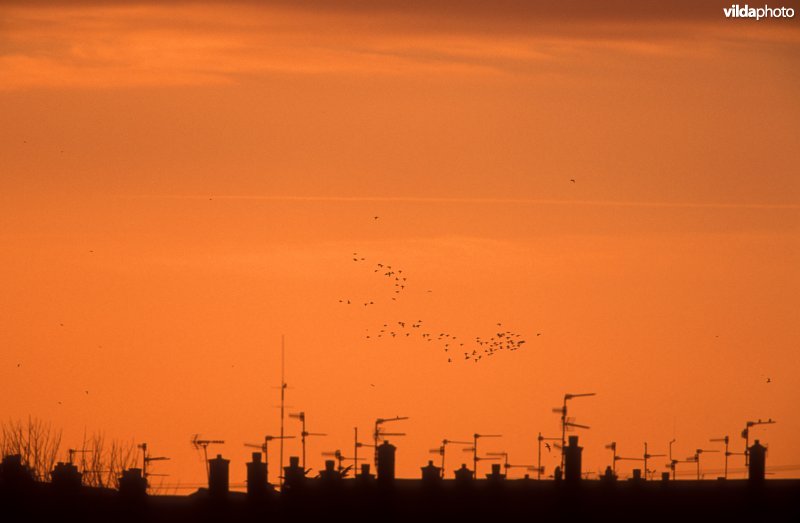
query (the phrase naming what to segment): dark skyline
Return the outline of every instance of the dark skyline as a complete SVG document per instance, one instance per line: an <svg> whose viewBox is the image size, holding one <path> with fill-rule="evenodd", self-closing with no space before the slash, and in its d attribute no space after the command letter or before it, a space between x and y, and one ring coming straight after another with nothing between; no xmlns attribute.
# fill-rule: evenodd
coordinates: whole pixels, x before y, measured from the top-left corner
<svg viewBox="0 0 800 523"><path fill-rule="evenodd" d="M286 413L306 412L311 430L329 434L307 442L307 458L318 467L323 450L349 452L354 426L367 435L377 417L408 416L397 475L412 478L439 442L479 433L504 435L480 444L486 452L507 452L515 464L537 459L537 434L559 435L558 408L565 392L597 392L597 397L574 404L588 471L604 471L613 440L625 456L667 452L669 444L683 458L727 435L738 446L745 421L772 418L780 423L760 429L779 478L800 462L798 404L800 365L800 182L796 150L800 150L799 19L726 19L723 2L332 1L331 2L91 2L3 2L0 8L0 155L0 411L7 420L41 419L63 431L64 448L77 448L85 433L103 431L109 440L147 444L172 460L158 465L175 483L200 484L206 470L189 441L194 434L227 441L217 451L238 464L249 458L248 444L279 433L280 339L286 336ZM285 440L284 456L301 454L301 442ZM702 466L721 470L723 458L708 453ZM245 468L233 467L231 483L242 484ZM300 422L286 418L285 431L297 435ZM636 464L619 463L624 475ZM550 471L558 459L543 457Z"/></svg>

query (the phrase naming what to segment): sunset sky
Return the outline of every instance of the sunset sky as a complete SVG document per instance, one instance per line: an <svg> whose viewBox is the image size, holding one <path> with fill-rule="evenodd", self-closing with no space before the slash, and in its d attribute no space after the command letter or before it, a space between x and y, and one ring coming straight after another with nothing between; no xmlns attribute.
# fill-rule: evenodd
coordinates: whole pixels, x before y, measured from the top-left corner
<svg viewBox="0 0 800 523"><path fill-rule="evenodd" d="M800 19L727 20L718 1L609 1L343 0L203 2L4 1L0 5L0 411L4 421L34 416L64 430L64 448L79 446L84 430L131 442L148 442L170 484L202 484L206 471L189 441L195 432L227 443L210 449L232 460L232 483L243 483L251 444L279 431L280 335L285 335L288 412L306 411L310 430L329 434L309 441L309 467L322 468L322 451L352 452L354 426L366 437L376 417L410 416L395 426L399 475L416 478L442 439L469 439L474 432L504 435L481 443L481 451L507 451L514 464L536 464L536 434L559 435L558 407L565 392L596 392L598 396L572 401L584 453L584 470L596 472L610 463L612 439L624 457L666 452L670 438L680 460L700 449L723 449L708 439L730 435L733 451L742 452L745 421L771 417L779 423L752 430L769 447L768 466L799 466L771 477L800 474L800 100ZM521 349L465 361L460 345L509 330L527 340ZM376 337L383 325L423 322L412 336ZM376 264L402 269L407 285L399 294ZM422 339L421 332L458 336L452 347ZM702 457L711 479L723 466L721 454ZM448 468L469 461L468 454L449 448ZM271 479L277 472L276 445L270 447ZM554 452L543 459L548 475L558 460ZM299 442L289 441L286 454L299 455ZM639 463L619 462L623 477ZM296 420L286 420L289 433L300 432ZM733 456L730 467L742 469L743 457Z"/></svg>

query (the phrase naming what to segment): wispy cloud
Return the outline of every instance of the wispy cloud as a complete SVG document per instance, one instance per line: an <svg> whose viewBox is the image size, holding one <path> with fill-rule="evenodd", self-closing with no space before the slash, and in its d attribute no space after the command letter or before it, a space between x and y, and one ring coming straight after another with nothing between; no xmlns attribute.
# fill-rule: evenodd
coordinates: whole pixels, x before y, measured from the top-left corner
<svg viewBox="0 0 800 523"><path fill-rule="evenodd" d="M228 200L276 202L307 202L380 203L459 204L493 205L500 204L508 204L554 206L632 207L669 208L707 208L730 209L800 210L800 204L786 203L726 202L681 202L586 200L565 200L522 198L474 198L452 197L420 197L408 196L404 197L358 196L278 196L256 195L144 195L127 196L132 199L195 200Z"/></svg>
<svg viewBox="0 0 800 523"><path fill-rule="evenodd" d="M201 3L126 1L112 3L48 1L25 3L12 1L5 6L0 45L0 88L55 87L100 87L150 85L188 85L238 82L243 76L273 74L415 74L438 75L556 74L597 51L635 55L693 55L740 38L799 43L797 26L735 26L722 20L721 14L691 2L566 2L559 4L510 0L494 2L432 0L428 2L354 1L337 2L205 2Z"/></svg>

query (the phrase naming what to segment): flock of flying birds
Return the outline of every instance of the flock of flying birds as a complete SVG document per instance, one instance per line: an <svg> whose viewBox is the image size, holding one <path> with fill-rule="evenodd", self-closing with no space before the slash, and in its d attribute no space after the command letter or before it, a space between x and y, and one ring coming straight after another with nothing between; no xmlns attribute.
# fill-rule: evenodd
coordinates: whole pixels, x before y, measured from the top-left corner
<svg viewBox="0 0 800 523"><path fill-rule="evenodd" d="M485 357L490 357L501 351L513 352L524 347L527 342L520 333L503 329L502 323L497 323L493 333L487 337L477 336L473 338L457 336L448 332L437 331L423 324L423 320L419 319L415 321L406 321L402 320L383 323L381 328L367 331L365 339L369 340L418 339L438 347L446 354L448 363L452 363L457 360L466 361L470 360L476 363ZM354 251L351 257L354 263L369 265L372 273L384 279L391 287L391 300L395 301L406 292L408 280L405 270L386 263L367 264L367 258ZM348 298L340 298L338 303L346 306L369 307L375 305L375 300L356 301Z"/></svg>
<svg viewBox="0 0 800 523"><path fill-rule="evenodd" d="M386 339L418 337L441 348L448 355L448 363L452 363L456 359L471 360L476 363L484 357L490 357L500 351L515 351L523 347L526 341L521 334L507 330L496 329L499 330L488 338L477 337L473 338L463 338L444 332L426 332L422 319L414 322L398 321L392 324L385 323L376 333L369 333L364 336L367 340L382 338ZM502 323L497 323L497 327L502 327ZM537 332L537 336L542 334Z"/></svg>
<svg viewBox="0 0 800 523"><path fill-rule="evenodd" d="M404 274L402 269L394 268L390 265L381 263L377 263L373 269L373 273L376 273L383 277L387 278L392 284L393 296L390 298L395 302L399 294L405 290L407 278ZM353 262L363 262L367 260L356 252L352 253ZM349 299L339 299L339 303L347 305L355 303ZM376 303L371 300L361 303L365 308Z"/></svg>

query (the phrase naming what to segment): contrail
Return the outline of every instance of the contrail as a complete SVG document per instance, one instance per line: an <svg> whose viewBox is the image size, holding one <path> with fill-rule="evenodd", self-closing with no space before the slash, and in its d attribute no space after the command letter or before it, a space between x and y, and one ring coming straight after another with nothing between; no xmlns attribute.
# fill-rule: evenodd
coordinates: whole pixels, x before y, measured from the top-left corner
<svg viewBox="0 0 800 523"><path fill-rule="evenodd" d="M564 200L517 198L479 198L457 197L423 197L337 196L280 196L258 195L136 195L127 197L136 199L217 200L265 201L280 202L303 202L400 203L440 204L444 203L467 204L508 204L558 206L632 207L657 208L702 208L735 209L779 209L796 210L800 209L800 204L749 203L677 202L594 200Z"/></svg>

